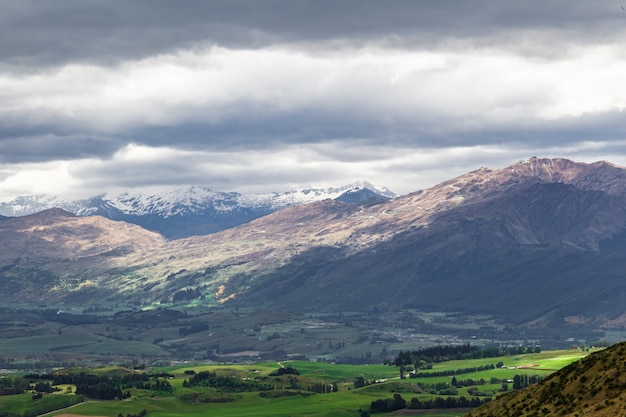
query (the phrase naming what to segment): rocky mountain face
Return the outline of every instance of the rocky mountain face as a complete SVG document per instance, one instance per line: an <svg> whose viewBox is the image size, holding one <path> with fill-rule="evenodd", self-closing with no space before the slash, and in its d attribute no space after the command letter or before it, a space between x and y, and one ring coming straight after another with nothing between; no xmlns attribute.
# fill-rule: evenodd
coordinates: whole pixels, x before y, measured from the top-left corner
<svg viewBox="0 0 626 417"><path fill-rule="evenodd" d="M157 233L150 232L136 225L120 222L114 222L99 216L79 217L59 209L50 209L33 215L8 219L0 223L0 292L5 306L52 301L59 303L82 304L87 305L110 296L112 301L119 298L124 289L116 275L132 270L134 264L144 262L146 255L150 257L165 244L165 239Z"/></svg>
<svg viewBox="0 0 626 417"><path fill-rule="evenodd" d="M624 236L626 218L624 194L624 170L606 163L578 164L562 159L550 160L534 158L500 170L481 169L426 190L398 198L385 204L354 210L328 206L320 211L337 216L304 233L316 239L317 244L298 252L286 263L262 276L256 275L254 284L246 294L246 301L286 304L290 307L329 308L336 306L355 308L379 307L426 308L498 314L520 323L536 321L545 324L554 318L603 322L607 315L616 318L625 312L621 306L626 295L622 272L626 266ZM270 216L260 220L267 236L281 234L287 222ZM273 216L285 216L296 210L285 210ZM294 224L311 224L294 219Z"/></svg>
<svg viewBox="0 0 626 417"><path fill-rule="evenodd" d="M467 417L500 417L553 416L574 417L578 416L601 417L624 416L626 411L624 406L626 399L626 343L620 343L590 355L553 374L536 384L501 396L489 403L472 411Z"/></svg>
<svg viewBox="0 0 626 417"><path fill-rule="evenodd" d="M25 196L19 197L8 203L0 203L0 215L9 216L19 216L28 215L52 208L59 208L79 216L99 215L114 220L129 222L160 233L166 238L171 239L213 233L240 225L278 210L289 206L327 199L336 199L347 202L357 203L370 199L384 201L397 196L384 187L377 187L367 182L363 181L340 187L324 189L299 189L281 193L259 194L244 194L233 192L217 192L204 187L193 186L186 188L154 191L148 190L110 195L101 195L85 199L68 200L52 196Z"/></svg>
<svg viewBox="0 0 626 417"><path fill-rule="evenodd" d="M368 199L360 203L326 200L288 207L234 228L215 233L166 242L157 235L128 224L99 217L75 217L57 210L0 222L0 239L3 243L0 273L3 285L1 302L12 303L18 298L42 302L84 303L167 304L173 301L282 308L297 311L395 309L411 308L495 315L510 322L537 327L560 324L593 326L598 329L623 328L626 321L626 284L623 279L626 268L626 169L604 162L584 164L562 159L530 159L502 169L482 168L427 189L386 201ZM113 239L122 229L133 232Z"/></svg>

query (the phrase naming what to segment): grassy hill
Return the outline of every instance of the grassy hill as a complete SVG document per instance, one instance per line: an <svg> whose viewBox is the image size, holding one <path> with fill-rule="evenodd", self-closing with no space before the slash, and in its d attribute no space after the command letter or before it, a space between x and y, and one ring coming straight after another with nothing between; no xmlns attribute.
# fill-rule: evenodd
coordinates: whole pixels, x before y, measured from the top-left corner
<svg viewBox="0 0 626 417"><path fill-rule="evenodd" d="M471 412L467 417L519 417L532 416L595 417L622 416L626 415L626 341L602 351L593 353L581 360L571 364L534 385L502 396L490 403Z"/></svg>

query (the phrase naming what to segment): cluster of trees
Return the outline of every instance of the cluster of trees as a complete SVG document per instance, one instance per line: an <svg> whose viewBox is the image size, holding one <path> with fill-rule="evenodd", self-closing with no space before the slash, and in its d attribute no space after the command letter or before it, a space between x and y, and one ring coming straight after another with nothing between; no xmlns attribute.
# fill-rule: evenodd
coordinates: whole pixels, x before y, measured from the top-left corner
<svg viewBox="0 0 626 417"><path fill-rule="evenodd" d="M426 384L421 382L417 382L419 383L415 384L423 390L428 392L432 394L447 395L457 395L458 393L457 387L451 384L446 382L442 382L430 384Z"/></svg>
<svg viewBox="0 0 626 417"><path fill-rule="evenodd" d="M542 378L541 376L533 375L515 375L513 379L513 390L517 390L536 383L540 381Z"/></svg>
<svg viewBox="0 0 626 417"><path fill-rule="evenodd" d="M22 377L12 377L8 376L0 378L0 396L9 395L22 394L30 390L37 392L35 399L40 398L42 393L50 393L61 390L52 386L48 381L52 379L52 375L41 376L36 374L29 374Z"/></svg>
<svg viewBox="0 0 626 417"><path fill-rule="evenodd" d="M411 364L421 361L437 363L450 360L471 359L481 358L481 347L471 345L468 343L461 345L440 345L431 347L421 348L415 351L400 352L394 362L396 366Z"/></svg>
<svg viewBox="0 0 626 417"><path fill-rule="evenodd" d="M461 345L442 345L431 347L422 348L415 351L400 352L393 363L396 366L415 365L418 369L420 363L437 363L451 360L474 359L513 355L528 353L539 353L542 349L538 346L490 346L483 348L466 343Z"/></svg>
<svg viewBox="0 0 626 417"><path fill-rule="evenodd" d="M118 385L122 388L143 388L150 380L150 378L156 376L145 373L131 373L115 376L110 376L91 374L84 372L78 373L56 374L50 376L54 385L64 384L85 385L94 385L100 383L106 383L112 385ZM48 379L44 374L40 379Z"/></svg>
<svg viewBox="0 0 626 417"><path fill-rule="evenodd" d="M381 412L390 412L406 408L408 403L402 398L400 394L394 394L393 398L380 399L372 401L370 407L372 411Z"/></svg>
<svg viewBox="0 0 626 417"><path fill-rule="evenodd" d="M140 384L136 384L134 388L151 390L156 391L169 393L173 392L173 388L170 383L166 380L156 379L146 383Z"/></svg>
<svg viewBox="0 0 626 417"><path fill-rule="evenodd" d="M76 395L84 395L92 399L105 400L113 400L115 399L120 400L131 397L130 392L123 392L120 387L104 382L102 382L95 385L76 385Z"/></svg>
<svg viewBox="0 0 626 417"><path fill-rule="evenodd" d="M116 376L104 376L79 372L81 373L58 374L52 375L53 385L66 384L72 384L76 385L76 394L85 396L96 399L105 400L129 398L130 394L128 391L124 392L130 388L144 389L162 392L173 392L173 388L169 382L165 379L160 379L161 376L167 378L169 374L160 374L154 375L143 373L132 373Z"/></svg>
<svg viewBox="0 0 626 417"><path fill-rule="evenodd" d="M495 365L491 364L487 365L481 366L462 368L458 369L448 370L429 372L420 372L411 374L409 378L423 378L436 377L451 376L463 374L479 372L484 371L491 370L495 369Z"/></svg>
<svg viewBox="0 0 626 417"><path fill-rule="evenodd" d="M490 390L483 391L478 388L474 386L475 387L469 387L467 390L468 394L472 396L482 396L491 397L496 394L496 391ZM502 391L502 390L503 389L499 390ZM508 389L508 384L507 387Z"/></svg>
<svg viewBox="0 0 626 417"><path fill-rule="evenodd" d="M450 384L458 388L462 387L466 387L480 385L484 385L488 382L482 378L478 380L471 379L471 378L463 380L458 380L454 375ZM491 377L490 384L507 383L507 380L494 377Z"/></svg>
<svg viewBox="0 0 626 417"><path fill-rule="evenodd" d="M311 385L309 385L308 390L312 392L323 394L327 393L336 392L338 391L338 388L336 384L328 384L320 382Z"/></svg>
<svg viewBox="0 0 626 417"><path fill-rule="evenodd" d="M360 388L371 384L371 382L366 380L365 379L363 376L359 376L356 378L355 379L353 384L354 388Z"/></svg>
<svg viewBox="0 0 626 417"><path fill-rule="evenodd" d="M400 394L394 394L393 398L380 399L372 401L370 407L373 412L390 412L406 408L413 409L435 409L458 408L475 408L490 401L492 398L468 398L464 396L458 397L438 397L433 399L421 400L415 397L408 402L402 398Z"/></svg>
<svg viewBox="0 0 626 417"><path fill-rule="evenodd" d="M183 387L203 387L212 388L224 392L246 392L266 390L272 390L273 386L256 381L239 379L231 376L224 376L218 375L214 372L206 371L202 371L183 381Z"/></svg>
<svg viewBox="0 0 626 417"><path fill-rule="evenodd" d="M33 386L33 390L37 392L38 393L50 393L58 391L60 391L60 389L51 386L49 382L38 382Z"/></svg>
<svg viewBox="0 0 626 417"><path fill-rule="evenodd" d="M6 377L0 378L0 396L7 395L22 394L29 389L30 385L30 381L26 378L5 376Z"/></svg>
<svg viewBox="0 0 626 417"><path fill-rule="evenodd" d="M542 348L538 345L530 346L526 346L520 345L518 346L492 346L486 347L482 350L483 358L503 356L510 356L522 354L533 353L540 353Z"/></svg>
<svg viewBox="0 0 626 417"><path fill-rule="evenodd" d="M481 399L476 397L468 398L464 396L459 397L446 397L448 398L438 397L433 399L421 400L415 397L410 400L408 404L408 409L434 409L457 408L475 408L492 400L489 398L485 398Z"/></svg>
<svg viewBox="0 0 626 417"><path fill-rule="evenodd" d="M269 374L269 376L294 375L300 375L300 374L297 370L297 369L291 366L286 366L288 367L282 367L275 371Z"/></svg>

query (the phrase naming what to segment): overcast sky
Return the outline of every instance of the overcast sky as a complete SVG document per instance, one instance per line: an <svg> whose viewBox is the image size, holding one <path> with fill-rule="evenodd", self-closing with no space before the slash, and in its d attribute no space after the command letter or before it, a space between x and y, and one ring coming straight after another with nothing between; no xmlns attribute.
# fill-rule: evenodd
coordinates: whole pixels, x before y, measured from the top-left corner
<svg viewBox="0 0 626 417"><path fill-rule="evenodd" d="M221 191L259 192L282 191L298 187L342 185L364 179L404 195L483 166L499 168L529 157L564 157L587 162L606 160L626 166L626 1L600 0L528 0L513 2L498 0L249 0L168 1L162 0L0 0L0 202L25 194L93 195L138 187L200 185Z"/></svg>

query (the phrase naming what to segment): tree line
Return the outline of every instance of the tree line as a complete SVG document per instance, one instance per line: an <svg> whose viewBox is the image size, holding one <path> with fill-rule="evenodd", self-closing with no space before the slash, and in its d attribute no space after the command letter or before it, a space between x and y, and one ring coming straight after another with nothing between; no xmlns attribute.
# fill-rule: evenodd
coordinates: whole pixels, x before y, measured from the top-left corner
<svg viewBox="0 0 626 417"><path fill-rule="evenodd" d="M193 375L192 377L183 381L183 387L203 387L212 388L224 392L247 392L265 390L271 390L275 387L271 385L262 383L256 381L239 379L231 376L226 376L218 375L214 372L207 371L203 371Z"/></svg>
<svg viewBox="0 0 626 417"><path fill-rule="evenodd" d="M84 395L93 399L105 400L122 399L131 397L128 389L133 388L150 390L162 392L173 392L173 388L169 382L165 379L158 378L169 376L162 373L157 375L153 375L144 373L132 373L116 376L109 376L90 374L85 372L75 373L47 375L38 376L41 378L47 378L52 377L53 385L68 384L72 384L76 386L76 395Z"/></svg>
<svg viewBox="0 0 626 417"><path fill-rule="evenodd" d="M482 398L474 397L468 398L464 396L458 397L437 397L433 399L421 400L415 397L410 400L408 404L408 409L434 409L457 408L475 408L486 403L491 401L491 398Z"/></svg>
<svg viewBox="0 0 626 417"><path fill-rule="evenodd" d="M370 407L373 412L390 412L406 408L413 409L435 409L458 408L475 408L492 400L490 398L479 398L475 397L469 398L463 396L459 397L438 397L431 399L421 400L415 397L408 402L402 398L400 394L394 394L393 398L380 399L372 401Z"/></svg>
<svg viewBox="0 0 626 417"><path fill-rule="evenodd" d="M475 359L514 355L528 353L539 353L542 349L538 346L488 346L483 348L468 343L460 345L440 345L431 347L421 348L417 350L404 352L400 351L393 363L395 366L399 366L419 363L420 361L436 363L452 360Z"/></svg>
<svg viewBox="0 0 626 417"><path fill-rule="evenodd" d="M490 363L489 365L469 367L456 369L438 371L428 372L419 372L410 374L410 378L423 378L436 377L451 376L470 373L473 373L495 369L495 365Z"/></svg>
<svg viewBox="0 0 626 417"><path fill-rule="evenodd" d="M421 348L417 350L404 352L400 351L395 359L391 364L399 367L400 374L400 378L404 380L406 366L413 365L416 371L423 369L431 369L434 363L442 362L452 360L477 359L521 354L526 353L539 353L541 350L539 346L525 346L510 347L490 346L483 348L466 343L461 345L440 345L431 347ZM430 375L422 375L427 377Z"/></svg>

